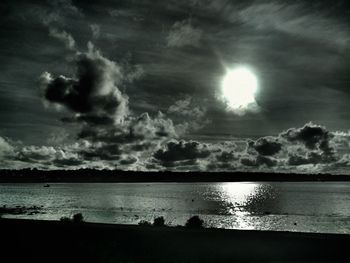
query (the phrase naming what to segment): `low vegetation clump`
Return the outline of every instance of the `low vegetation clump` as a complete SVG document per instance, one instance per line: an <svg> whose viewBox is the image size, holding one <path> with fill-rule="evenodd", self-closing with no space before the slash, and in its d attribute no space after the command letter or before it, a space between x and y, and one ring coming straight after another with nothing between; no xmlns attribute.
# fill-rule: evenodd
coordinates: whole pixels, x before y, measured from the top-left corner
<svg viewBox="0 0 350 263"><path fill-rule="evenodd" d="M163 216L158 217L154 218L153 223L149 223L151 222L145 220L141 220L138 224L138 225L143 226L148 226L161 227L166 226L165 224L165 220Z"/></svg>
<svg viewBox="0 0 350 263"><path fill-rule="evenodd" d="M78 214L74 214L73 217L73 222L78 223L80 223L84 221L84 219L82 213L76 213Z"/></svg>
<svg viewBox="0 0 350 263"><path fill-rule="evenodd" d="M67 222L80 223L84 222L84 219L82 213L76 213L78 214L74 214L72 218L66 217L61 217L60 220L62 222Z"/></svg>
<svg viewBox="0 0 350 263"><path fill-rule="evenodd" d="M146 226L161 227L168 226L165 224L165 220L163 216L162 216L154 218L153 224L148 221L144 220L139 221L138 225L141 226ZM204 220L203 220L198 216L192 216L192 217L188 219L185 225L185 227L190 228L204 228ZM184 227L182 226L176 226L179 227Z"/></svg>
<svg viewBox="0 0 350 263"><path fill-rule="evenodd" d="M154 219L153 226L160 227L165 226L165 220L163 216L159 217L158 217Z"/></svg>
<svg viewBox="0 0 350 263"><path fill-rule="evenodd" d="M198 216L192 216L192 217L188 219L185 225L186 227L191 228L203 228L204 226L204 221Z"/></svg>
<svg viewBox="0 0 350 263"><path fill-rule="evenodd" d="M153 225L149 222L145 220L141 220L138 224L138 225L143 226L151 226Z"/></svg>

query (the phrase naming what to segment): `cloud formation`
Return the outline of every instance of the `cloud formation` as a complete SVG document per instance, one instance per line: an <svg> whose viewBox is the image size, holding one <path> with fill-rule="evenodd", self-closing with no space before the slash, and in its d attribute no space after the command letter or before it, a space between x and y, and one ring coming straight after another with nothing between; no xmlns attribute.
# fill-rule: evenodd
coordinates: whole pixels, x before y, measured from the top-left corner
<svg viewBox="0 0 350 263"><path fill-rule="evenodd" d="M137 117L133 117L122 125L112 126L107 129L94 129L82 130L76 143L57 146L25 146L17 144L0 137L0 159L4 168L21 168L28 167L46 169L70 169L85 168L137 170L208 171L274 171L319 173L331 171L335 173L345 173L350 165L348 154L338 154L334 143L339 133L328 132L324 127L309 123L300 128L293 128L283 132L276 136L259 138L255 140L247 140L245 144L240 146L233 141L214 143L206 143L192 140L174 139L177 135L171 120L160 114L152 119L147 113ZM325 137L330 147L323 148ZM331 154L328 148L332 149Z"/></svg>
<svg viewBox="0 0 350 263"><path fill-rule="evenodd" d="M249 141L248 143L249 147L251 147L257 151L260 155L267 156L272 156L280 152L282 148L282 143L279 142L278 138L270 137L263 137L265 138L261 138L256 141Z"/></svg>
<svg viewBox="0 0 350 263"><path fill-rule="evenodd" d="M320 13L309 13L307 7L301 3L288 4L286 3L278 3L274 1L271 2L261 3L249 6L241 10L238 15L241 20L256 27L261 30L276 30L315 41L344 48L348 45L350 38L349 31L345 26L334 19Z"/></svg>
<svg viewBox="0 0 350 263"><path fill-rule="evenodd" d="M49 31L49 35L61 41L65 44L66 48L70 50L75 50L76 48L76 44L74 38L69 34L65 31L60 31L55 28L50 28Z"/></svg>
<svg viewBox="0 0 350 263"><path fill-rule="evenodd" d="M61 27L67 24L67 21L71 19L83 18L85 16L80 9L75 6L71 0L53 0L46 3L48 4L39 5L35 5L31 8L28 8L28 13L25 14L31 19L40 19L40 22L47 26Z"/></svg>
<svg viewBox="0 0 350 263"><path fill-rule="evenodd" d="M333 134L326 130L326 128L312 123L307 123L304 127L300 128L292 128L280 134L281 137L286 139L291 142L300 142L306 146L307 148L312 150L317 149L321 150L326 153L332 153L333 149L330 146L330 141L334 136Z"/></svg>
<svg viewBox="0 0 350 263"><path fill-rule="evenodd" d="M168 34L166 38L168 48L169 47L183 47L187 46L198 47L200 44L201 39L203 34L202 30L193 27L192 24L191 19L186 19L186 20L175 22Z"/></svg>
<svg viewBox="0 0 350 263"><path fill-rule="evenodd" d="M69 119L70 121L83 122L95 125L102 125L120 122L128 115L128 97L120 91L118 87L123 81L123 76L121 72L121 68L114 62L109 60L101 55L99 51L95 49L93 45L89 42L89 50L85 53L78 53L75 60L77 71L76 75L72 77L68 77L62 76L54 77L48 72L43 73L40 79L41 88L44 99L51 103L61 106L71 111L73 114Z"/></svg>
<svg viewBox="0 0 350 263"><path fill-rule="evenodd" d="M300 171L323 172L335 167L342 169L349 166L349 134L329 131L325 127L310 123L302 127L294 127L278 134L280 127L313 119L326 124L330 111L319 107L325 101L333 103L332 99L346 98L343 92L331 97L332 88L323 80L345 83L346 78L324 73L336 71L343 66L346 73L348 56L344 51L349 39L349 31L341 21L323 10L312 12L306 8L308 2L291 4L272 1L249 1L244 3L224 0L210 1L204 0L153 2L148 0L139 5L129 1L121 5L117 3L88 3L76 1L59 0L42 3L28 1L24 13L31 15L22 20L12 19L8 31L9 43L21 43L12 37L11 27L34 34L43 44L26 39L20 46L26 51L16 50L22 57L15 54L6 46L2 46L13 58L13 71L5 72L4 85L10 85L20 63L34 69L22 73L22 79L12 85L22 85L47 68L40 78L42 97L45 102L59 109L70 139L64 135L36 141L37 145L22 145L0 137L0 159L6 163L3 167L81 168L87 167L153 170L163 169L197 171ZM256 67L262 85L256 98L261 110L258 114L241 116L227 114L223 106L213 102L226 68L243 63ZM31 114L36 129L46 128L46 122L56 128L48 131L48 135L62 124L52 117L52 111L37 118L41 109L39 105ZM49 35L61 41L70 52L74 61L65 61L60 46L46 46L48 37L44 30L38 30L38 25L49 29ZM103 54L90 43L87 52L79 51L78 44L86 42L89 38L97 39ZM315 100L312 90L315 86L319 92L327 90L326 99ZM253 130L258 130L252 139L237 139L229 136L251 134ZM75 64L76 70L71 72L65 63ZM216 133L222 133L226 141L220 142ZM18 94L27 96L28 89L23 88ZM303 100L309 93L313 98L307 103ZM41 135L30 130L28 137ZM256 137L272 133L277 135L261 138ZM334 112L338 114L338 104L334 102ZM307 69L311 74L297 74ZM8 95L2 102L9 105ZM312 103L315 111L307 110ZM263 125L271 120L274 125ZM38 101L32 98L32 105Z"/></svg>
<svg viewBox="0 0 350 263"><path fill-rule="evenodd" d="M195 105L193 105L193 99L189 96L188 95L185 99L179 100L169 107L168 111L171 115L172 113L181 115L196 119L198 119L202 118L205 114L206 110L202 107Z"/></svg>
<svg viewBox="0 0 350 263"><path fill-rule="evenodd" d="M164 148L160 149L153 154L154 158L160 162L164 166L174 166L178 163L184 164L184 162L188 164L193 164L198 159L203 159L209 157L211 153L207 146L204 144L199 143L195 141L186 141L183 140L179 141L171 141L166 144Z"/></svg>
<svg viewBox="0 0 350 263"><path fill-rule="evenodd" d="M206 117L207 109L203 106L196 103L192 97L188 96L183 99L178 100L172 105L168 109L166 113L174 119L179 121L178 122L175 127L178 134L184 134L190 132L196 131L210 124L210 120ZM188 120L190 121L183 121Z"/></svg>
<svg viewBox="0 0 350 263"><path fill-rule="evenodd" d="M0 157L3 157L7 155L12 153L13 151L13 147L7 140L2 137L0 137Z"/></svg>
<svg viewBox="0 0 350 263"><path fill-rule="evenodd" d="M100 35L100 26L96 24L91 24L90 27L92 33L92 37L95 39L98 39Z"/></svg>

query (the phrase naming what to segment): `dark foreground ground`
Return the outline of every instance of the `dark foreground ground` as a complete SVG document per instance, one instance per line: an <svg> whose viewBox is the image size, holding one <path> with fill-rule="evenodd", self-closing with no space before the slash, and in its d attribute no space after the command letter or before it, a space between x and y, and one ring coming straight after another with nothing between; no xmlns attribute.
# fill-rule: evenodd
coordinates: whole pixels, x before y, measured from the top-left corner
<svg viewBox="0 0 350 263"><path fill-rule="evenodd" d="M46 221L12 220L0 219L1 258L0 262L277 262L350 262L350 235L307 234L299 233L244 231L211 229L193 229L179 228L115 225L84 223L83 224Z"/></svg>

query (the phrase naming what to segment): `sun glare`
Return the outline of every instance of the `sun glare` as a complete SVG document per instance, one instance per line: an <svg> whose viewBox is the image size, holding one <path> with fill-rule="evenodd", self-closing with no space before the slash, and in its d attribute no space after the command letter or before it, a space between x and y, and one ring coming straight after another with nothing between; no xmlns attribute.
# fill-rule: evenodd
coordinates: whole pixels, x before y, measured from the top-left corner
<svg viewBox="0 0 350 263"><path fill-rule="evenodd" d="M222 94L229 107L234 110L238 109L243 109L247 108L250 104L255 103L255 95L257 91L258 87L258 82L257 78L253 72L249 69L245 67L239 67L237 68L228 70L222 82Z"/></svg>

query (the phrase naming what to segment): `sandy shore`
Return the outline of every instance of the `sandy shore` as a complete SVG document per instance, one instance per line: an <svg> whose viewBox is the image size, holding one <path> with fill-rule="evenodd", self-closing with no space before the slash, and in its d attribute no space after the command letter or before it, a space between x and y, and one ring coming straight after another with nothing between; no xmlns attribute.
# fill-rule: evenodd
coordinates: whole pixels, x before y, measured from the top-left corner
<svg viewBox="0 0 350 263"><path fill-rule="evenodd" d="M1 245L1 256L11 258L7 262L160 262L350 262L350 258L348 250L350 246L350 235L320 234L292 233L284 232L248 231L210 229L197 229L119 225L84 223L80 224L49 221L43 221L0 219Z"/></svg>

